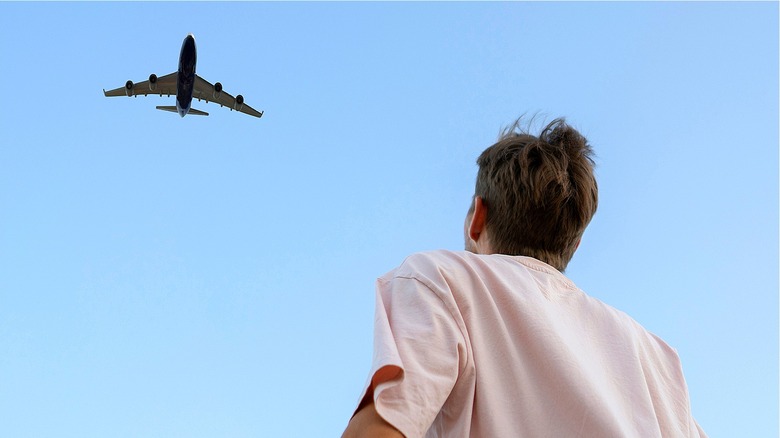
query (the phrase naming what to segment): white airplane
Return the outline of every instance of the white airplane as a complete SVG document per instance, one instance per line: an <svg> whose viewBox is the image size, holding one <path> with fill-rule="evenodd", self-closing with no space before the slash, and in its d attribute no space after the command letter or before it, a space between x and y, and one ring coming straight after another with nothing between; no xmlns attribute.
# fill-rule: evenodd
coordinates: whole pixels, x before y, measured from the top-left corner
<svg viewBox="0 0 780 438"><path fill-rule="evenodd" d="M263 116L263 111L258 111L245 104L243 96L239 94L235 98L231 95L222 91L222 85L219 81L213 85L199 76L195 72L197 57L194 36L189 33L183 42L180 54L178 71L158 78L155 74L151 74L148 81L134 83L129 79L124 86L110 91L103 90L105 97L148 95L176 95L176 106L159 106L155 108L166 111L176 112L182 117L188 114L203 115L207 117L208 113L192 108L191 103L193 98L200 100L217 103L232 110L236 110L259 118Z"/></svg>

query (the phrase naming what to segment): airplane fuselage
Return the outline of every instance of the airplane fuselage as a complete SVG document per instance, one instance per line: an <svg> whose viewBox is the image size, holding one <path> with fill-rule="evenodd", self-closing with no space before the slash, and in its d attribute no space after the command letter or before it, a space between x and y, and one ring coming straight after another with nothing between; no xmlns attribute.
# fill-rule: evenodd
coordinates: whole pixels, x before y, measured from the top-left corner
<svg viewBox="0 0 780 438"><path fill-rule="evenodd" d="M177 78L177 89L176 104L177 110L182 118L190 111L193 94L196 74L195 74L197 57L194 35L190 34L184 39L180 54Z"/></svg>

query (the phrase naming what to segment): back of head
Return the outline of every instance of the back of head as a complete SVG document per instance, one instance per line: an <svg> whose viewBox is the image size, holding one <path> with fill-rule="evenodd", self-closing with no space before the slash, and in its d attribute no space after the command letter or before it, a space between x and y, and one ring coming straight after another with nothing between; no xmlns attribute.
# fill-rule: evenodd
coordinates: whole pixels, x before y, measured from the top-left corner
<svg viewBox="0 0 780 438"><path fill-rule="evenodd" d="M486 149L477 160L479 168L474 196L480 196L487 208L486 229L489 233L492 250L496 253L534 257L547 263L561 271L565 269L573 254L585 229L595 213L598 201L598 191L594 173L593 152L586 139L562 119L556 119L547 125L537 137L520 127L520 120L503 132L497 143Z"/></svg>

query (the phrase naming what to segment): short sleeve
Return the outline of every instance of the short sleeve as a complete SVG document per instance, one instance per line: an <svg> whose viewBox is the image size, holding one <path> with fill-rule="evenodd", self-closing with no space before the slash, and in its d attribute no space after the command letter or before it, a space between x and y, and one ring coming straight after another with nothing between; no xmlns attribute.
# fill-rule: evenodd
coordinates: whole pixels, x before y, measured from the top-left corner
<svg viewBox="0 0 780 438"><path fill-rule="evenodd" d="M372 389L375 406L378 414L409 438L424 436L442 408L458 378L462 352L464 348L463 336L448 306L436 292L415 278L386 276L377 280L374 338L374 353L371 373L364 394Z"/></svg>

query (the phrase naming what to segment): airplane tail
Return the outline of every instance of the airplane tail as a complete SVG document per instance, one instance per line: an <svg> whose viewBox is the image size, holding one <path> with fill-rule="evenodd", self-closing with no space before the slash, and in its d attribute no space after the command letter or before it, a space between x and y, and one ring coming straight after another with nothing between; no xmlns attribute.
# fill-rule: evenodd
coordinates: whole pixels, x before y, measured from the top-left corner
<svg viewBox="0 0 780 438"><path fill-rule="evenodd" d="M178 113L178 110L176 106L156 106L156 109L166 111L177 113ZM210 115L206 112L205 112L192 108L191 107L187 113L187 114L191 114L198 115L207 116Z"/></svg>

